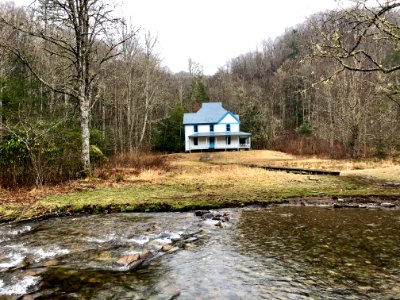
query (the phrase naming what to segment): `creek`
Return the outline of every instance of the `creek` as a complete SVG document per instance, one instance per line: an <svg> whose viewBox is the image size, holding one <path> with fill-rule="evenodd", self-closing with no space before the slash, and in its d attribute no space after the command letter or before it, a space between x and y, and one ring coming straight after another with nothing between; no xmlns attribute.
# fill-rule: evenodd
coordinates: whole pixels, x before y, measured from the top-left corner
<svg viewBox="0 0 400 300"><path fill-rule="evenodd" d="M229 216L229 221L217 226L219 221L205 220L191 213L127 213L70 217L20 223L0 225L0 299L310 299L400 299L400 210L332 209L317 207L276 206L264 208L223 209ZM121 257L149 251L157 255L135 268L120 262ZM161 251L161 246L173 244L168 251Z"/></svg>

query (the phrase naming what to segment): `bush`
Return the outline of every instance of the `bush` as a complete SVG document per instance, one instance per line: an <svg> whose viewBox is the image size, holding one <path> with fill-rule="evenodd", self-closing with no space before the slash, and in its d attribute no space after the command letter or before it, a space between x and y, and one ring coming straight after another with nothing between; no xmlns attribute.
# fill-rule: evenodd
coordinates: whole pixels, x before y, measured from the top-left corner
<svg viewBox="0 0 400 300"><path fill-rule="evenodd" d="M170 169L170 165L167 156L155 153L150 153L136 152L132 151L132 152L123 153L119 154L113 156L108 159L108 165L107 163L108 168L133 168L138 170L138 171L146 169L160 169L168 171Z"/></svg>
<svg viewBox="0 0 400 300"><path fill-rule="evenodd" d="M91 145L90 148L90 158L92 166L92 168L94 168L103 164L107 161L107 159L106 157L97 145Z"/></svg>
<svg viewBox="0 0 400 300"><path fill-rule="evenodd" d="M10 129L8 134L3 136L3 140L0 146L0 176L2 185L6 186L27 185L33 185L40 186L45 183L53 183L77 177L81 168L80 157L80 134L78 130L67 128L60 125L46 124L38 124L28 126Z"/></svg>
<svg viewBox="0 0 400 300"><path fill-rule="evenodd" d="M381 139L376 139L375 142L375 154L378 158L383 159L387 158L389 154L388 148L386 143Z"/></svg>
<svg viewBox="0 0 400 300"><path fill-rule="evenodd" d="M29 152L26 146L18 136L14 135L8 135L3 137L3 141L0 145L0 177L3 184L7 185L20 183L27 184L30 180L31 172L29 167L30 165L30 159Z"/></svg>

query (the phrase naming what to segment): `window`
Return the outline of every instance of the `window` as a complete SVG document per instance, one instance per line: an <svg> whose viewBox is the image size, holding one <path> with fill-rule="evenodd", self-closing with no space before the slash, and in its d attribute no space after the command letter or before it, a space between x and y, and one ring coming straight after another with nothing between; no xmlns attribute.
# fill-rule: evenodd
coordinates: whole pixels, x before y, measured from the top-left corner
<svg viewBox="0 0 400 300"><path fill-rule="evenodd" d="M210 132L214 132L214 125L212 124L210 124Z"/></svg>
<svg viewBox="0 0 400 300"><path fill-rule="evenodd" d="M226 124L226 131L229 132L231 131L231 127L230 124Z"/></svg>
<svg viewBox="0 0 400 300"><path fill-rule="evenodd" d="M227 145L231 145L231 136L227 136L226 139L226 143Z"/></svg>
<svg viewBox="0 0 400 300"><path fill-rule="evenodd" d="M198 125L194 125L194 132L198 132Z"/></svg>
<svg viewBox="0 0 400 300"><path fill-rule="evenodd" d="M196 136L193 140L194 145L197 146L198 146L198 139Z"/></svg>

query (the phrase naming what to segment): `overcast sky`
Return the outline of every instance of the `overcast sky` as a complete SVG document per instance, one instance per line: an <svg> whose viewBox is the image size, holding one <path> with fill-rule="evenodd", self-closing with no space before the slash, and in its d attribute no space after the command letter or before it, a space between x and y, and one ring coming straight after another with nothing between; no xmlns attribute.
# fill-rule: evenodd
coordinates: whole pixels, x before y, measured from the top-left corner
<svg viewBox="0 0 400 300"><path fill-rule="evenodd" d="M165 66L174 72L187 71L189 58L202 65L205 74L210 75L216 72L218 68L224 66L227 61L239 55L255 49L263 40L274 39L283 33L286 29L303 22L306 18L314 13L338 7L334 0L197 0L120 0L121 4L119 8L127 19L131 19L134 26L151 32L154 36L158 36L158 52ZM28 5L33 0L15 0L16 5Z"/></svg>

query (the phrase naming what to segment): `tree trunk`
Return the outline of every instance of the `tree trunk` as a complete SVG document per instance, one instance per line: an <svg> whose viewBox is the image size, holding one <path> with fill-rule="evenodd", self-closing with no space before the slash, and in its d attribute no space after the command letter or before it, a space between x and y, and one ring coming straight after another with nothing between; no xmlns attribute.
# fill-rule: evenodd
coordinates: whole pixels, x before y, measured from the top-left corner
<svg viewBox="0 0 400 300"><path fill-rule="evenodd" d="M150 70L148 69L146 70L145 95L145 99L144 118L143 125L141 133L139 142L137 146L138 150L141 150L142 146L147 127L149 111L150 97L151 99L150 90ZM146 68L150 68L150 62L148 67Z"/></svg>
<svg viewBox="0 0 400 300"><path fill-rule="evenodd" d="M2 100L3 96L3 91L4 87L2 86L0 86L0 144L3 140L3 104ZM0 79L3 79L3 71L4 70L0 69Z"/></svg>
<svg viewBox="0 0 400 300"><path fill-rule="evenodd" d="M3 115L2 111L3 107L2 96L2 89L3 89L1 86L0 91L0 143L2 142L3 138Z"/></svg>
<svg viewBox="0 0 400 300"><path fill-rule="evenodd" d="M81 158L83 166L82 165L84 172L91 174L90 153L90 142L89 121L90 103L89 99L85 96L83 90L79 98L80 108L80 115L81 135L82 143Z"/></svg>

